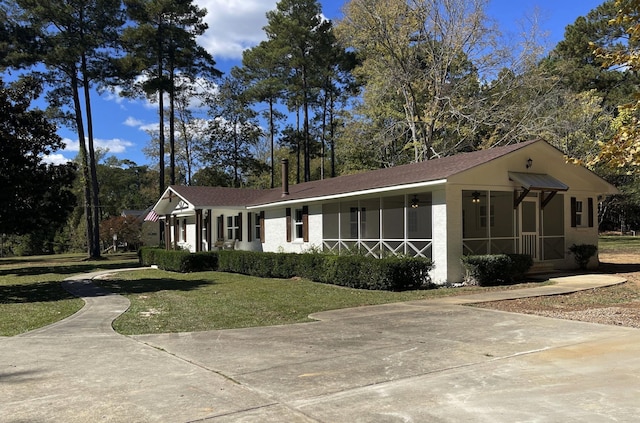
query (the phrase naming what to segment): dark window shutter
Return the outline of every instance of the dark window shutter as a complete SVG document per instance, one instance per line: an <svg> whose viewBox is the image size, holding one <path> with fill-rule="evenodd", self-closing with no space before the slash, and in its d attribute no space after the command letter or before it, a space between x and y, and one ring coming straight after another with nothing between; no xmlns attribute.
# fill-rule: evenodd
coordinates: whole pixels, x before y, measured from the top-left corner
<svg viewBox="0 0 640 423"><path fill-rule="evenodd" d="M263 243L265 240L265 212L261 210L259 220L260 218L260 239Z"/></svg>
<svg viewBox="0 0 640 423"><path fill-rule="evenodd" d="M247 215L247 219L248 237L248 242L252 242L253 241L253 237L254 229L252 226L252 214L250 211Z"/></svg>
<svg viewBox="0 0 640 423"><path fill-rule="evenodd" d="M588 198L588 226L590 227L594 227L594 203L593 198Z"/></svg>
<svg viewBox="0 0 640 423"><path fill-rule="evenodd" d="M220 215L217 220L217 238L222 241L225 237L224 232L224 215Z"/></svg>
<svg viewBox="0 0 640 423"><path fill-rule="evenodd" d="M309 234L308 213L308 206L303 206L302 213L303 236L303 242L308 242L309 240Z"/></svg>
<svg viewBox="0 0 640 423"><path fill-rule="evenodd" d="M575 227L577 226L577 222L576 213L577 205L576 207L577 202L575 197L571 197L571 211L570 209L571 217L571 227Z"/></svg>
<svg viewBox="0 0 640 423"><path fill-rule="evenodd" d="M243 231L243 216L242 212L240 212L237 217L237 228L236 239L240 241L244 240L243 239L242 235Z"/></svg>
<svg viewBox="0 0 640 423"><path fill-rule="evenodd" d="M291 243L292 239L292 223L291 212L291 208L286 208L286 241Z"/></svg>

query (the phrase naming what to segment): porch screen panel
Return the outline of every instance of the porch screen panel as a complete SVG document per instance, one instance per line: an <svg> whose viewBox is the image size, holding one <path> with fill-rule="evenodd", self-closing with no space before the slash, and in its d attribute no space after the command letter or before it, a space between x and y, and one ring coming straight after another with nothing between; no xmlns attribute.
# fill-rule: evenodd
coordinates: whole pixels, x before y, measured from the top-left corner
<svg viewBox="0 0 640 423"><path fill-rule="evenodd" d="M340 210L339 203L331 203L329 204L324 204L322 209L323 227L323 239L339 239L339 222Z"/></svg>
<svg viewBox="0 0 640 423"><path fill-rule="evenodd" d="M552 260L563 259L565 255L564 220L564 195L560 194L556 194L552 200L547 204L542 213L542 228L543 232L542 245L542 256L543 260Z"/></svg>
<svg viewBox="0 0 640 423"><path fill-rule="evenodd" d="M513 206L513 193L511 192L491 191L490 203L491 202L489 219L490 227L490 233L492 238L515 238L515 229L514 224L515 214Z"/></svg>
<svg viewBox="0 0 640 423"><path fill-rule="evenodd" d="M404 239L404 216L405 196L395 196L393 197L387 197L382 199L383 233L383 239Z"/></svg>
<svg viewBox="0 0 640 423"><path fill-rule="evenodd" d="M423 193L414 196L418 201L418 207L414 208L410 206L407 208L408 220L407 224L408 236L409 239L432 239L432 220L431 193ZM414 197L413 196L409 198L412 202Z"/></svg>
<svg viewBox="0 0 640 423"><path fill-rule="evenodd" d="M546 206L543 211L543 236L564 236L564 196L561 194L556 194Z"/></svg>
<svg viewBox="0 0 640 423"><path fill-rule="evenodd" d="M345 201L340 204L340 239L358 239L358 211L359 205L357 201Z"/></svg>
<svg viewBox="0 0 640 423"><path fill-rule="evenodd" d="M488 207L487 196L487 191L462 191L463 223L463 238L487 238L489 234L489 229L491 221L491 211Z"/></svg>
<svg viewBox="0 0 640 423"><path fill-rule="evenodd" d="M380 200L377 198L375 199L364 200L360 202L360 231L362 239L380 239Z"/></svg>

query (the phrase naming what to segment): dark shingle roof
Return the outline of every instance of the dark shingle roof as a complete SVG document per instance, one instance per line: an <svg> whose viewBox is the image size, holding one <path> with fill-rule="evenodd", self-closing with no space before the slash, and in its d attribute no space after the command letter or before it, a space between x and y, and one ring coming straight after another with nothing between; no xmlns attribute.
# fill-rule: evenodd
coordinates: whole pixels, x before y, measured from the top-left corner
<svg viewBox="0 0 640 423"><path fill-rule="evenodd" d="M467 153L462 153L442 158L390 168L381 169L334 178L289 185L289 195L282 196L282 188L263 190L232 188L171 186L171 188L196 207L217 206L254 206L272 204L284 201L291 201L317 198L397 186L441 180L503 156L531 144L545 141L531 141L522 143Z"/></svg>
<svg viewBox="0 0 640 423"><path fill-rule="evenodd" d="M190 203L196 207L216 206L221 207L246 206L253 203L262 196L264 196L264 190L218 187L196 186L174 186L170 188Z"/></svg>
<svg viewBox="0 0 640 423"><path fill-rule="evenodd" d="M447 157L389 168L375 170L352 175L347 175L334 178L297 184L289 186L289 196L282 197L280 189L267 191L254 205L275 203L281 201L315 198L390 187L441 180L490 161L522 148L535 142L531 141L523 143L466 153L462 153Z"/></svg>

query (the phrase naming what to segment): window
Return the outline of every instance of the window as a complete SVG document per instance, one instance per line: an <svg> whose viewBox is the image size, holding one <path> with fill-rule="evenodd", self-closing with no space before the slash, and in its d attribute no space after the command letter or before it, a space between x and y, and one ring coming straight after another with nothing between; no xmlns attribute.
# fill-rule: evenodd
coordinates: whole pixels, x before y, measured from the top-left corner
<svg viewBox="0 0 640 423"><path fill-rule="evenodd" d="M485 228L486 228L487 224L487 207L485 206L480 206L479 216L480 222L480 227ZM489 218L490 226L493 227L495 226L495 210L494 206L490 206L489 211L490 211Z"/></svg>
<svg viewBox="0 0 640 423"><path fill-rule="evenodd" d="M254 218L254 239L257 240L262 240L262 213L255 213Z"/></svg>
<svg viewBox="0 0 640 423"><path fill-rule="evenodd" d="M357 239L358 237L358 208L356 207L351 207L350 210L349 218L350 236L351 239Z"/></svg>
<svg viewBox="0 0 640 423"><path fill-rule="evenodd" d="M308 219L308 206L304 206L300 209L295 209L293 215L291 208L286 208L286 236L287 242L291 242L293 237L296 239L302 239L303 242L309 242Z"/></svg>
<svg viewBox="0 0 640 423"><path fill-rule="evenodd" d="M294 229L295 239L299 239L303 238L303 209L296 209L295 212Z"/></svg>
<svg viewBox="0 0 640 423"><path fill-rule="evenodd" d="M594 213L594 203L593 198L587 198L587 206L585 211L584 202L581 198L579 201L576 197L571 197L571 227L593 227L595 218Z"/></svg>
<svg viewBox="0 0 640 423"><path fill-rule="evenodd" d="M233 240L238 239L239 231L239 223L238 216L227 216L227 239L229 240Z"/></svg>
<svg viewBox="0 0 640 423"><path fill-rule="evenodd" d="M185 219L183 219L181 229L181 241L186 242L187 240L187 231L186 233L187 227L187 220Z"/></svg>

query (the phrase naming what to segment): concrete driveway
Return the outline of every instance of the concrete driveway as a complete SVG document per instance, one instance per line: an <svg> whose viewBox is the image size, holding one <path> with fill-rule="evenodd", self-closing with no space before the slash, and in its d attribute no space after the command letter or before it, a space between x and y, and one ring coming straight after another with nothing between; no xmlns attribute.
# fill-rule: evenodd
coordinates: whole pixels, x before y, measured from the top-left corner
<svg viewBox="0 0 640 423"><path fill-rule="evenodd" d="M128 307L127 299L95 289L84 275L67 282L67 288L84 298L88 305L76 315L48 327L12 338L0 338L0 422L428 422L636 422L640 413L640 330L484 310L455 304L488 300L490 296L471 296L317 313L318 322L278 327L125 337L112 332L109 322ZM621 282L612 276L589 276L559 279L553 290L564 292ZM507 296L536 295L536 291L513 291ZM537 293L551 294L549 287L539 287Z"/></svg>

